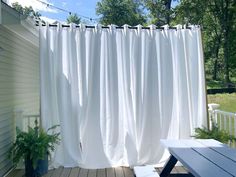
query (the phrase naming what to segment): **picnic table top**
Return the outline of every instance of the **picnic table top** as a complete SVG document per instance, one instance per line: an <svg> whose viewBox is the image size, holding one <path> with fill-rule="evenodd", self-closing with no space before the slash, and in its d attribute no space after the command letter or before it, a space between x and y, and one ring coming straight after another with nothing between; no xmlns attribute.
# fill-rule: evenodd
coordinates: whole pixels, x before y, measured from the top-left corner
<svg viewBox="0 0 236 177"><path fill-rule="evenodd" d="M211 139L201 140L203 139L175 140L166 140L162 139L161 142L169 151L171 155L172 155L186 167L189 171L192 174L196 177L229 177L236 176L236 149L233 149L224 144L223 144L218 141Z"/></svg>

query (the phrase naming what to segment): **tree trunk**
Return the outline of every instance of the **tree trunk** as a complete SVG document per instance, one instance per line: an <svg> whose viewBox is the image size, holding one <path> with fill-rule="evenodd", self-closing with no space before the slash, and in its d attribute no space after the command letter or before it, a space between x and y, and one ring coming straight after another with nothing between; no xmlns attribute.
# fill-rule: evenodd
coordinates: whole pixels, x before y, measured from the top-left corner
<svg viewBox="0 0 236 177"><path fill-rule="evenodd" d="M218 66L217 68L218 64L218 58L215 58L214 64L213 75L212 79L215 80L217 80L217 70Z"/></svg>
<svg viewBox="0 0 236 177"><path fill-rule="evenodd" d="M165 0L166 16L166 23L169 24L170 24L170 16L171 4L172 0Z"/></svg>
<svg viewBox="0 0 236 177"><path fill-rule="evenodd" d="M214 64L213 75L212 79L215 80L219 79L218 78L217 76L218 66L219 52L219 51L221 43L221 36L218 36L214 47L215 51L214 49Z"/></svg>
<svg viewBox="0 0 236 177"><path fill-rule="evenodd" d="M223 32L224 42L223 46L224 56L224 78L227 88L229 85L230 80L229 73L229 42L228 44L229 38L229 31L230 27L229 20L229 0L225 0L225 8L223 10L224 16L223 14L224 18L222 19L224 19L222 23L223 27Z"/></svg>
<svg viewBox="0 0 236 177"><path fill-rule="evenodd" d="M229 54L228 39L228 30L225 30L224 35L224 49L223 47L224 53L224 78L227 85L228 87L229 82L230 84L229 69Z"/></svg>

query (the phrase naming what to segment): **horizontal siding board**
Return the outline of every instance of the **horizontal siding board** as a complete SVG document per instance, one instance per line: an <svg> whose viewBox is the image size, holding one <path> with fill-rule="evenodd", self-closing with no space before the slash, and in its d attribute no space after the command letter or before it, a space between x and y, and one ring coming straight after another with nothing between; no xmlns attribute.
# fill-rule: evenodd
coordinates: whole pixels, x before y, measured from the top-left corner
<svg viewBox="0 0 236 177"><path fill-rule="evenodd" d="M18 69L14 69L16 70L12 71L13 72L12 77L16 77L13 79L22 78L20 77L24 78L21 80L27 79L31 79L33 81L32 79L37 77L36 76L31 74L31 73L29 70L28 72L24 71L20 71L20 69L18 72ZM10 77L11 75L7 73L10 73L11 71L11 70L8 70L3 73L1 74L9 77Z"/></svg>
<svg viewBox="0 0 236 177"><path fill-rule="evenodd" d="M6 72L4 70L4 68L8 67L6 68L12 69L16 68L25 69L29 69L29 67L32 67L32 69L31 68L31 72L33 70L35 70L39 72L39 68L35 67L33 67L32 66L33 63L34 65L34 62L30 63L27 63L27 64L23 62L18 61L18 62L11 63L10 61L6 62L4 61L0 61L0 66L2 70L3 68L2 72Z"/></svg>
<svg viewBox="0 0 236 177"><path fill-rule="evenodd" d="M0 176L2 176L12 168L12 162L10 162L9 160L3 163L0 163L0 170L1 168L0 172Z"/></svg>
<svg viewBox="0 0 236 177"><path fill-rule="evenodd" d="M39 71L39 49L35 46L21 37L2 26L0 26L0 46L4 48L4 51L0 53L0 172L0 177L5 173L11 168L12 164L7 156L10 145L11 146L15 130L14 123L14 110L22 110L24 114L39 114Z"/></svg>
<svg viewBox="0 0 236 177"><path fill-rule="evenodd" d="M3 121L1 121L0 128L1 130L5 128L7 128L11 126L13 122L11 120L11 115L5 117L7 118Z"/></svg>
<svg viewBox="0 0 236 177"><path fill-rule="evenodd" d="M13 130L9 127L4 127L6 128L2 128L0 132L0 136L4 136L11 135L12 131Z"/></svg>
<svg viewBox="0 0 236 177"><path fill-rule="evenodd" d="M0 116L4 114L11 113L12 113L12 109L8 107L0 107Z"/></svg>
<svg viewBox="0 0 236 177"><path fill-rule="evenodd" d="M8 65L2 64L0 66L0 70L3 70L1 71L4 75L4 73L9 73L13 72L13 76L17 76L14 74L18 73L19 74L18 77L21 76L26 75L26 77L29 73L29 75L33 72L31 71L35 71L33 69L31 70L25 70L28 68L14 67L13 68L6 66Z"/></svg>
<svg viewBox="0 0 236 177"><path fill-rule="evenodd" d="M3 52L0 55L1 56L1 60L0 61L5 62L12 62L17 63L19 61L23 61L21 62L28 63L22 58L17 59L19 60L11 60L12 57L26 57L30 59L29 62L29 63L34 62L38 63L39 61L37 60L37 56L39 53L37 52L33 54L34 53L30 53L30 51L22 51L21 49L17 48L6 48L6 46L3 47L5 47ZM27 53L27 57L26 55ZM20 52L22 53L19 53Z"/></svg>
<svg viewBox="0 0 236 177"><path fill-rule="evenodd" d="M4 119L1 119L0 124L1 124L0 127L2 129L6 127L8 127L12 125L14 123L10 116L6 116L4 121Z"/></svg>
<svg viewBox="0 0 236 177"><path fill-rule="evenodd" d="M35 80L34 84L35 83L39 83L37 82L35 81L39 81L38 80L36 80L40 78L37 76L34 77L34 75L28 75L30 74L22 75L22 74L21 72L21 76L25 78L21 79L24 80L28 79L32 81L32 83L34 78ZM4 76L7 77L15 77L17 76L6 74L8 73L2 73L1 75L2 79ZM14 81L11 82L13 82L17 79L15 78L10 78ZM8 78L3 79L5 80ZM8 70L7 72L9 72Z"/></svg>
<svg viewBox="0 0 236 177"><path fill-rule="evenodd" d="M32 92L28 93L27 94L27 95L22 94L24 93L16 93L15 96L16 97L18 98L23 97L27 99L28 98L32 99L32 100L40 98L38 96L38 95ZM8 100L12 100L12 95L8 94L2 94L4 95L0 95L0 99L1 101L6 100L4 101ZM0 113L1 115L1 111Z"/></svg>
<svg viewBox="0 0 236 177"><path fill-rule="evenodd" d="M2 141L1 140L0 148L5 148L3 147L9 144L12 144L12 140L8 138L9 139L6 139Z"/></svg>
<svg viewBox="0 0 236 177"><path fill-rule="evenodd" d="M0 149L0 158L1 156L3 160L4 157L7 157L9 153L9 150L12 144L10 143L8 144L3 148Z"/></svg>
<svg viewBox="0 0 236 177"><path fill-rule="evenodd" d="M1 97L3 98L0 99L2 103L3 106L5 102L9 102L14 103L10 101L12 101L12 96L6 97L0 96ZM5 95L4 94L4 96L5 96ZM0 105L1 105L1 104L0 103Z"/></svg>
<svg viewBox="0 0 236 177"><path fill-rule="evenodd" d="M4 43L3 49L4 47L4 53L9 53L14 57L24 57L24 56L29 58L33 58L38 54L36 53L30 53L30 51L26 49L16 47L5 44ZM0 42L2 42L1 40L0 38ZM25 55L26 53L27 55L27 56Z"/></svg>
<svg viewBox="0 0 236 177"><path fill-rule="evenodd" d="M8 167L10 165L12 165L12 162L8 159L10 158L6 159L7 160L1 163L0 164L0 169L2 169L7 166Z"/></svg>
<svg viewBox="0 0 236 177"><path fill-rule="evenodd" d="M25 55L23 54L29 54L30 57L36 56L37 54L37 52L35 52L29 51L31 50L27 47L22 46L24 45L15 44L15 43L13 44L9 42L7 42L3 40L0 37L0 42L2 43L6 42L3 47L4 47L4 51L7 52L9 52L13 54L18 57L19 56L21 57ZM21 52L22 53L17 53L17 52Z"/></svg>
<svg viewBox="0 0 236 177"><path fill-rule="evenodd" d="M0 107L5 107L3 106L12 107L13 103L13 100L9 101L4 101L6 100L0 102ZM1 120L1 116L0 118Z"/></svg>
<svg viewBox="0 0 236 177"><path fill-rule="evenodd" d="M10 83L14 82L14 84L22 84L23 83L27 85L31 85L29 84L29 80L31 79L27 78L22 79L22 81L16 80L11 78L1 77L0 78L0 83L3 84L8 84L6 83L12 84ZM38 81L37 83L38 80L34 82L35 84L39 85ZM39 79L38 77L37 79Z"/></svg>
<svg viewBox="0 0 236 177"><path fill-rule="evenodd" d="M3 142L7 140L7 139L11 139L12 140L13 139L12 134L13 136L13 132L10 134L6 134L5 137L0 136L2 137L0 137L0 142Z"/></svg>
<svg viewBox="0 0 236 177"><path fill-rule="evenodd" d="M18 78L22 77L25 79L22 79L23 81L27 79L31 80L33 83L38 83L36 79L40 79L38 77L34 77L34 75L30 75L30 73L27 73L23 74L25 73L20 73L18 74L20 75L16 76L17 73L13 75L12 77L16 77ZM12 76L11 75L7 74L7 72L9 72L11 71L6 71L6 73L5 73L2 74L2 76L5 75L6 77L10 77ZM13 78L15 79L17 78ZM33 80L34 79L36 80Z"/></svg>
<svg viewBox="0 0 236 177"><path fill-rule="evenodd" d="M0 165L1 163L3 167L5 167L7 162L7 164L11 164L12 164L10 160L9 159L8 155L6 155L1 158L0 156ZM9 165L8 166L7 168L9 168ZM1 177L2 177L2 176L1 175Z"/></svg>
<svg viewBox="0 0 236 177"><path fill-rule="evenodd" d="M4 53L3 51L1 55L0 53L0 62L5 63L15 64L19 66L22 66L22 63L28 65L32 63L37 63L40 61L37 61L37 56L38 54L30 56L30 54L28 53L17 55L17 53L15 55L14 53L4 49ZM28 58L29 60L29 62L27 62L24 60L26 59L20 58L17 60L11 60L12 57L16 57L14 56L21 57L23 56ZM28 54L28 56L24 56L27 54ZM14 52L17 52L17 50L15 49L16 51Z"/></svg>
<svg viewBox="0 0 236 177"><path fill-rule="evenodd" d="M17 89L12 89L14 90L27 89L32 90L33 89L37 89L38 87L38 85L30 85L29 83L25 84L23 83L19 83L11 84L10 82L10 84L6 82L5 84L3 83L0 84L0 90L2 88L3 89L8 88L6 89L11 89L13 85L14 86L17 86Z"/></svg>
<svg viewBox="0 0 236 177"><path fill-rule="evenodd" d="M7 112L3 112L0 114L1 118L0 121L8 121L11 120L11 119L13 115L12 110L11 112L5 111ZM1 109L1 108L0 107L0 109ZM2 123L3 122L1 122L1 123Z"/></svg>
<svg viewBox="0 0 236 177"><path fill-rule="evenodd" d="M29 51L32 55L37 53L39 51L35 50L37 49L37 47L33 45L31 46L25 45L23 41L22 44L19 44L17 41L16 43L12 42L13 35L10 39L9 37L10 40L7 40L6 37L2 36L0 36L0 42L3 43L4 43L4 49L8 49L9 51L9 47L12 48L16 48L20 50L23 50L28 49L28 53ZM15 37L14 39L16 39ZM15 44L12 44L13 43Z"/></svg>
<svg viewBox="0 0 236 177"><path fill-rule="evenodd" d="M38 63L36 59L34 59L36 56L37 55L33 56L33 58L29 56L23 56L29 59L27 60L31 60L29 62L25 62L25 58L24 61L22 58L18 60L11 60L12 57L16 57L13 55L11 54L13 53L9 53L5 51L4 52L5 54L1 56L0 54L0 61L1 63L10 64L21 67L23 66L30 67L30 65L36 63ZM31 67L36 68L36 66L31 66Z"/></svg>
<svg viewBox="0 0 236 177"><path fill-rule="evenodd" d="M38 60L32 59L33 58L29 56L21 56L24 57L25 57L24 60L22 58L18 60L11 60L11 58L15 57L15 55L12 55L12 53L7 53L5 50L4 52L6 56L0 56L0 61L1 65L4 64L11 64L13 68L13 66L17 67L15 66L21 67L25 67L29 69L29 67L36 68L38 68L38 66L32 66L32 64L40 64L36 61ZM33 57L34 58L38 56L36 55L34 56ZM24 61L27 60L26 59L30 61L28 62ZM21 57L20 56L17 56L17 57Z"/></svg>
<svg viewBox="0 0 236 177"><path fill-rule="evenodd" d="M33 48L31 49L38 48L39 44L40 43L36 44L37 46L31 44L33 43L26 42L25 39L24 39L20 36L13 32L12 32L9 30L5 28L1 28L0 26L0 31L3 33L0 33L2 37L6 36L10 36L12 37L8 40L16 43L19 45L21 44L25 46L30 46ZM33 49L32 52L34 52Z"/></svg>
<svg viewBox="0 0 236 177"><path fill-rule="evenodd" d="M4 35L0 35L0 40L1 40L0 42L6 44L4 45L8 45L12 47L23 47L19 49L21 49L24 50L25 48L29 50L28 51L32 53L36 53L37 51L37 47L27 42L23 39L22 38L18 38L18 36L11 32L9 33L8 34L9 30L3 30L3 32L0 28L0 34L5 33Z"/></svg>

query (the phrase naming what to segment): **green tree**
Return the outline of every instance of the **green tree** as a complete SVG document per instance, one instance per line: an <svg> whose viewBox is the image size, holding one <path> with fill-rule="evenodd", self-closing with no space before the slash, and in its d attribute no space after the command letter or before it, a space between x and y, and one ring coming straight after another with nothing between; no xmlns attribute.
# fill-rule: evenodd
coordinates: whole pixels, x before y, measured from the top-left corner
<svg viewBox="0 0 236 177"><path fill-rule="evenodd" d="M12 4L12 7L17 11L24 16L29 17L27 16L33 17L37 19L40 19L41 14L40 13L33 10L32 6L27 7L23 7L17 2L16 2Z"/></svg>
<svg viewBox="0 0 236 177"><path fill-rule="evenodd" d="M213 79L219 79L223 80L227 86L231 81L230 77L235 73L236 57L235 51L236 33L236 29L235 25L236 21L236 0L212 0L208 1L202 0L181 0L179 4L174 10L175 16L174 22L178 23L182 23L201 24L203 31L203 40L206 62L208 64L206 68L211 74Z"/></svg>
<svg viewBox="0 0 236 177"><path fill-rule="evenodd" d="M78 16L76 13L74 14L70 14L67 18L67 20L66 20L68 24L71 23L80 24L81 22L81 18L79 17Z"/></svg>
<svg viewBox="0 0 236 177"><path fill-rule="evenodd" d="M170 24L174 16L174 12L172 8L172 3L178 0L143 0L143 3L145 7L149 10L149 16L151 20L150 22L159 26L166 24Z"/></svg>
<svg viewBox="0 0 236 177"><path fill-rule="evenodd" d="M115 24L121 26L125 24L128 24L133 26L136 25L140 24L144 24L146 21L141 8L141 3L135 2L132 0L101 0L101 1L97 3L96 10L97 15L101 15L100 22L100 23L104 25Z"/></svg>

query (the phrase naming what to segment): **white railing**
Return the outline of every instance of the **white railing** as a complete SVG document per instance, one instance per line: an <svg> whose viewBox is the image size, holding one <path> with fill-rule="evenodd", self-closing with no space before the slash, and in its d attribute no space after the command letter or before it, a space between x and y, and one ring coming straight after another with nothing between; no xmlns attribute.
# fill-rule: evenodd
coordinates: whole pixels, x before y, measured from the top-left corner
<svg viewBox="0 0 236 177"><path fill-rule="evenodd" d="M40 116L39 114L27 115L23 114L23 111L22 110L18 110L16 111L15 112L15 126L17 126L20 130L27 131L28 131L29 126L30 127L35 127L35 122L36 120L39 126L40 124Z"/></svg>
<svg viewBox="0 0 236 177"><path fill-rule="evenodd" d="M217 124L220 129L223 130L227 131L229 134L235 137L236 137L236 113L228 112L216 109L209 109L209 112L210 126L212 125L212 121Z"/></svg>
<svg viewBox="0 0 236 177"><path fill-rule="evenodd" d="M21 130L28 131L28 129L29 127L34 128L36 124L36 120L37 121L37 125L41 124L40 123L40 115L36 114L37 115L23 115L23 121L22 119L23 123L23 129Z"/></svg>

